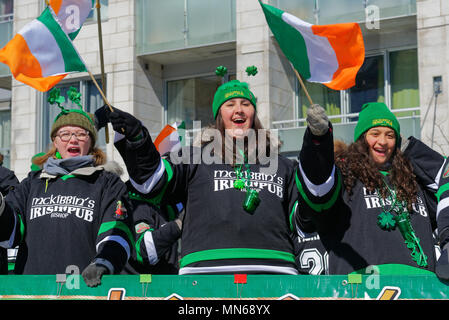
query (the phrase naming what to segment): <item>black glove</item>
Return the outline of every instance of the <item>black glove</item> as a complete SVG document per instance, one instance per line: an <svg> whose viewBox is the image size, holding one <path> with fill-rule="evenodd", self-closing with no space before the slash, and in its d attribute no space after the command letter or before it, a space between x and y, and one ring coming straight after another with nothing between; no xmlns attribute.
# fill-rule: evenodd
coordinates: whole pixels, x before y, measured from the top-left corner
<svg viewBox="0 0 449 320"><path fill-rule="evenodd" d="M115 131L126 136L130 140L132 140L141 134L142 126L139 120L132 115L114 107L110 107L113 109L113 113L110 109L108 105L104 105L95 112L95 125L98 130L105 126L109 122L111 123Z"/></svg>
<svg viewBox="0 0 449 320"><path fill-rule="evenodd" d="M329 120L324 110L319 104L314 104L307 109L307 116L306 120L309 128L313 135L318 136L322 136L328 131L329 127Z"/></svg>
<svg viewBox="0 0 449 320"><path fill-rule="evenodd" d="M128 113L115 108L113 113L112 111L109 116L110 121L115 131L125 135L128 140L132 140L138 136L142 133L142 126L140 121L132 115Z"/></svg>
<svg viewBox="0 0 449 320"><path fill-rule="evenodd" d="M95 116L95 126L97 130L97 131L106 126L109 121L109 116L111 112L109 106L107 105L103 105L102 107L96 110L94 114Z"/></svg>
<svg viewBox="0 0 449 320"><path fill-rule="evenodd" d="M91 263L83 270L82 275L85 282L87 286L91 287L95 287L101 284L101 279L104 274L108 274L109 272L107 268L102 265L93 263Z"/></svg>
<svg viewBox="0 0 449 320"><path fill-rule="evenodd" d="M437 261L436 264L435 272L438 278L444 280L449 280L449 243L448 243L446 244L445 244L441 253L441 255Z"/></svg>

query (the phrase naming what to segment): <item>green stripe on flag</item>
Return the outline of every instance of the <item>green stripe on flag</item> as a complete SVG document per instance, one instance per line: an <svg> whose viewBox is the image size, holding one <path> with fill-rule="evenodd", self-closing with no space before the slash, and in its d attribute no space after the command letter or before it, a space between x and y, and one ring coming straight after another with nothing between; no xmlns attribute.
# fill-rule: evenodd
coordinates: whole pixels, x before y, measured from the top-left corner
<svg viewBox="0 0 449 320"><path fill-rule="evenodd" d="M285 22L282 18L283 11L277 8L264 4L259 1L265 15L268 25L287 59L292 63L294 67L303 77L307 79L311 77L309 60L305 41L300 32Z"/></svg>
<svg viewBox="0 0 449 320"><path fill-rule="evenodd" d="M73 71L83 72L87 71L87 70L84 64L69 38L58 23L54 18L49 8L47 8L40 17L37 18L37 20L44 24L48 29L51 33L55 39L62 53L65 65L65 72L75 72Z"/></svg>

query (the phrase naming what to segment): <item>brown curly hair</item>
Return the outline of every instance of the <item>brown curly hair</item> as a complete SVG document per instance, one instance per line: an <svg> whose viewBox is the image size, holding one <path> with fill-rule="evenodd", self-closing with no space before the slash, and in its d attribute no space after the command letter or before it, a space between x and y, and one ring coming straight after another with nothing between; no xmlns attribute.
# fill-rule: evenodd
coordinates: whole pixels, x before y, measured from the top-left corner
<svg viewBox="0 0 449 320"><path fill-rule="evenodd" d="M365 139L364 133L357 141L351 144L344 150L334 156L336 156L335 163L340 169L343 177L346 190L351 196L356 180L360 180L371 193L379 189L381 197L385 199L389 195L388 190L385 186L383 176L372 160L369 156L369 147ZM400 201L406 201L409 212L412 212L412 205L417 199L418 187L412 167L399 148L396 148L390 160L389 174L390 182L396 192L397 199Z"/></svg>

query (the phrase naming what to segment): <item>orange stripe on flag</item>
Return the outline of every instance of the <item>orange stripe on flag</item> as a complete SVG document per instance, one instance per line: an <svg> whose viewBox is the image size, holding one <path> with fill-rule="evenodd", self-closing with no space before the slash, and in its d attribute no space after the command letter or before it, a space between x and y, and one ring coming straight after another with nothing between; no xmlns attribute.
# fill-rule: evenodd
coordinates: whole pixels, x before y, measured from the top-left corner
<svg viewBox="0 0 449 320"><path fill-rule="evenodd" d="M176 129L170 125L167 124L160 133L157 137L154 142L154 146L155 145L157 150L159 151L159 147L160 143L172 133L176 131Z"/></svg>
<svg viewBox="0 0 449 320"><path fill-rule="evenodd" d="M363 38L361 30L357 23L340 23L342 24L324 25L313 25L312 28L313 33L320 36L326 37L335 52L339 66L337 70L334 74L333 79L330 83L323 83L328 87L335 90L342 90L347 89L355 85L355 79L357 74L365 59L365 50Z"/></svg>
<svg viewBox="0 0 449 320"><path fill-rule="evenodd" d="M50 0L50 5L54 11L57 16L59 12L62 5L63 0Z"/></svg>
<svg viewBox="0 0 449 320"><path fill-rule="evenodd" d="M7 64L10 68L11 72L15 79L28 85L40 91L47 91L64 78L67 74L47 77L42 77L42 70L38 61L31 52L24 38L20 34L16 34L12 40L3 48L0 51L0 62Z"/></svg>

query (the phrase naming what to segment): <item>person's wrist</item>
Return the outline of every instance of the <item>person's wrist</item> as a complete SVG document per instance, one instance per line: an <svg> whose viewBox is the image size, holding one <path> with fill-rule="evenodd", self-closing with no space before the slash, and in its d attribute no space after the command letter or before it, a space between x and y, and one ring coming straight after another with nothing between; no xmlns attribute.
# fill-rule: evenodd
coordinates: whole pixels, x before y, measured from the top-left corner
<svg viewBox="0 0 449 320"><path fill-rule="evenodd" d="M132 142L137 142L143 139L143 131L140 129L138 134L128 138L127 139Z"/></svg>

